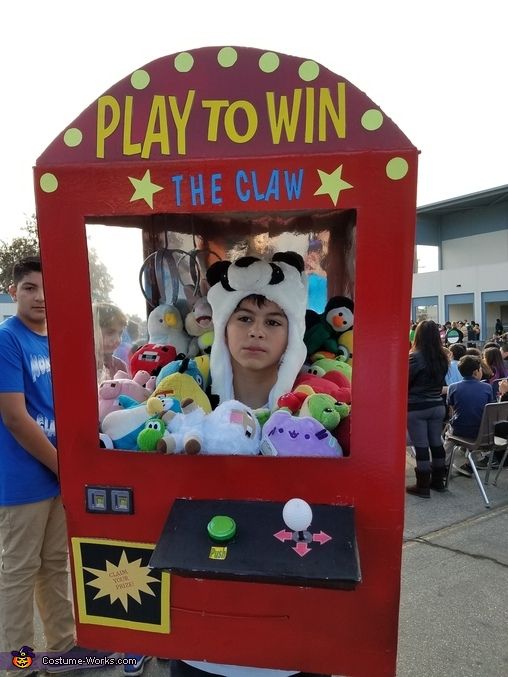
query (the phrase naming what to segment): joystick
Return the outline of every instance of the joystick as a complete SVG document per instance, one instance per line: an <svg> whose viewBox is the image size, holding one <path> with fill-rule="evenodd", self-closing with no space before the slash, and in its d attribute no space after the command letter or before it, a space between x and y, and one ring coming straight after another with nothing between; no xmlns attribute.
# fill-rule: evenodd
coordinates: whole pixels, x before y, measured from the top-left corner
<svg viewBox="0 0 508 677"><path fill-rule="evenodd" d="M285 524L293 532L293 540L299 541L312 542L312 536L308 530L313 518L312 510L309 504L301 498L293 498L286 503L283 508L282 516Z"/></svg>

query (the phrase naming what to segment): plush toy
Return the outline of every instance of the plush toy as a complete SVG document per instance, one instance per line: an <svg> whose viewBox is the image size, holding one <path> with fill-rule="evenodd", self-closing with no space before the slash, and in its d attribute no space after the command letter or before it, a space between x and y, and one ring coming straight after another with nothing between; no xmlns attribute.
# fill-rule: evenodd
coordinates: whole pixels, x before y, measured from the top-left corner
<svg viewBox="0 0 508 677"><path fill-rule="evenodd" d="M349 330L344 332L339 335L338 340L338 345L337 356L348 364L352 367L353 361L353 330Z"/></svg>
<svg viewBox="0 0 508 677"><path fill-rule="evenodd" d="M169 423L168 430L158 445L158 449L169 453L183 451L189 454L203 453L210 454L255 455L259 452L261 437L261 428L252 409L237 401L231 400L222 403L212 412L208 414L197 408L187 414L177 414Z"/></svg>
<svg viewBox="0 0 508 677"><path fill-rule="evenodd" d="M137 446L140 451L153 451L157 449L157 444L164 434L166 430L166 425L164 421L157 416L152 416L145 422L143 430L140 431L137 437Z"/></svg>
<svg viewBox="0 0 508 677"><path fill-rule="evenodd" d="M299 385L292 392L285 394L279 398L277 404L279 408L289 411L292 415L299 416L309 416L316 419L319 422L328 430L333 431L343 419L349 415L350 411L350 405L344 402L338 400L330 394L321 392L316 392L308 385Z"/></svg>
<svg viewBox="0 0 508 677"><path fill-rule="evenodd" d="M320 376L323 376L328 373L333 371L340 372L351 382L352 376L352 367L341 359L333 359L323 358L317 360L310 365L305 367L305 370L309 373Z"/></svg>
<svg viewBox="0 0 508 677"><path fill-rule="evenodd" d="M335 400L332 396L325 393L315 393L307 386L300 386L293 391L280 397L278 401L278 406L288 410L291 414L299 416L307 416L313 418L329 431L333 431L345 417L349 415L350 409L350 405Z"/></svg>
<svg viewBox="0 0 508 677"><path fill-rule="evenodd" d="M263 455L279 456L314 457L341 457L343 453L341 448L335 437L315 419L307 416L293 416L288 411L280 410L273 413L263 428L260 450Z"/></svg>
<svg viewBox="0 0 508 677"><path fill-rule="evenodd" d="M194 378L187 374L178 372L163 378L157 386L152 397L160 395L166 395L181 401L191 400L206 413L211 412L211 406L210 401L205 393L200 387ZM150 403L150 399L146 402Z"/></svg>
<svg viewBox="0 0 508 677"><path fill-rule="evenodd" d="M187 332L192 338L189 345L188 354L191 358L199 354L208 354L210 353L214 335L212 316L212 308L205 297L198 298L191 311L185 318L185 328Z"/></svg>
<svg viewBox="0 0 508 677"><path fill-rule="evenodd" d="M123 371L119 371L115 373L114 379L107 380L100 384L98 392L99 404L99 421L102 422L105 416L113 411L121 409L118 398L122 395L127 396L138 402L143 402L148 399L155 387L155 377L151 377L149 373L145 371L138 371L132 379L129 379L127 373Z"/></svg>
<svg viewBox="0 0 508 677"><path fill-rule="evenodd" d="M138 449L138 435L144 429L146 421L154 414L150 398L145 402L140 404L131 398L122 395L119 399L121 409L110 413L105 417L101 424L102 442L108 447L108 439L112 448L134 451ZM169 419L173 414L182 412L182 407L177 399L170 397L163 398L162 414L159 418L165 419L164 413L170 412Z"/></svg>
<svg viewBox="0 0 508 677"><path fill-rule="evenodd" d="M322 376L306 373L299 376L295 383L295 387L304 385L309 386L316 392L321 392L329 394L336 400L351 405L351 386L349 381L343 373L338 371L330 371ZM339 425L333 432L343 451L343 456L348 456L350 451L351 414L342 420Z"/></svg>
<svg viewBox="0 0 508 677"><path fill-rule="evenodd" d="M130 359L131 372L133 376L140 370L145 370L151 375L156 375L164 365L165 365L177 359L177 352L174 346L170 345L160 345L152 343L147 343L134 352Z"/></svg>
<svg viewBox="0 0 508 677"><path fill-rule="evenodd" d="M153 309L148 317L147 323L147 327L150 343L165 345L170 345L175 348L177 355L181 354L185 356L187 353L189 342L189 338L183 328L183 322L180 312L177 307L169 304L161 304Z"/></svg>
<svg viewBox="0 0 508 677"><path fill-rule="evenodd" d="M166 377L176 373L186 374L192 377L203 390L206 390L209 384L209 377L210 371L209 356L197 356L194 358L187 357L182 360L176 360L164 366L157 376L156 385L159 385L162 380Z"/></svg>
<svg viewBox="0 0 508 677"><path fill-rule="evenodd" d="M351 403L351 386L350 382L342 372L332 371L320 376L309 373L304 373L299 375L295 382L295 388L304 385L310 386L315 393L326 393L332 396L335 400L349 404Z"/></svg>
<svg viewBox="0 0 508 677"><path fill-rule="evenodd" d="M309 356L321 350L328 351L335 355L342 355L347 362L352 356L352 335L343 343L343 334L352 331L354 320L354 302L347 297L339 296L333 296L327 303L323 313L319 314L309 309L306 314L306 329L304 339ZM343 346L342 350L338 349L339 344ZM348 343L351 349L346 351Z"/></svg>

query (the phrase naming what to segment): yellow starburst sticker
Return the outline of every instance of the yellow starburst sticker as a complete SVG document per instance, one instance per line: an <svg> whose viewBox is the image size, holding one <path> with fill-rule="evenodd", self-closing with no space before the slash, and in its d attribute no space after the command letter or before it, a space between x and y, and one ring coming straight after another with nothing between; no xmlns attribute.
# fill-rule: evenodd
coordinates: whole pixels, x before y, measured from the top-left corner
<svg viewBox="0 0 508 677"><path fill-rule="evenodd" d="M95 599L109 595L111 603L118 599L127 612L129 596L141 604L140 591L153 596L156 595L147 583L152 582L156 583L157 579L149 575L150 569L141 565L141 558L129 563L124 549L121 555L120 560L117 565L106 560L106 570L93 569L85 566L84 570L94 574L97 578L86 584L98 588L99 592L95 595Z"/></svg>

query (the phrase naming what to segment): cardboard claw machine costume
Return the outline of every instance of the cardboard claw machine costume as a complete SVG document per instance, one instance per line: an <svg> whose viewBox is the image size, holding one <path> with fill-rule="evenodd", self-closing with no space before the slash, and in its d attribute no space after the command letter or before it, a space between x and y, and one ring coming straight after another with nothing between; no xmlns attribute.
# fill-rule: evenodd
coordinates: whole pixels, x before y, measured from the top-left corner
<svg viewBox="0 0 508 677"><path fill-rule="evenodd" d="M209 47L160 58L131 73L90 104L46 149L35 166L38 223L44 271L62 490L68 520L78 639L81 645L167 657L311 672L369 676L395 675L403 518L407 373L407 328L412 276L418 151L382 110L352 83L312 60L249 48ZM113 235L109 262L125 262L122 279L137 277L139 269L128 263L134 237L142 260L182 251L174 260L196 283L195 264L204 269L216 260L294 250L304 256L314 308L322 314L326 300L339 294L355 300L351 422L343 458L162 454L100 448L98 434L98 396L87 235L96 228ZM168 265L161 272L147 266L142 277L148 311L161 301L183 296ZM304 499L312 514L302 522L283 519L283 507L292 498ZM373 341L383 364L372 363Z"/></svg>

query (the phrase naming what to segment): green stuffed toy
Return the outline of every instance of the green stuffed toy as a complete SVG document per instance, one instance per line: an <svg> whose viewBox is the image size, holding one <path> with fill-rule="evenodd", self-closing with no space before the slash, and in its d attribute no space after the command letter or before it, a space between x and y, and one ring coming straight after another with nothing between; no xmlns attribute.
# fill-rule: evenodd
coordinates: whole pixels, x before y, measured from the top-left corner
<svg viewBox="0 0 508 677"><path fill-rule="evenodd" d="M350 415L350 406L344 402L339 402L331 395L324 393L316 393L308 386L298 386L295 390L280 397L277 403L280 408L289 412L294 416L302 417L306 416L315 419L325 428L329 431L333 431L343 419Z"/></svg>
<svg viewBox="0 0 508 677"><path fill-rule="evenodd" d="M155 451L157 448L157 444L164 434L166 430L166 425L164 421L156 415L147 420L142 431L140 431L137 437L137 445L139 450L145 452Z"/></svg>
<svg viewBox="0 0 508 677"><path fill-rule="evenodd" d="M352 375L352 367L346 362L340 359L321 358L312 363L312 365L306 370L310 373L318 376L322 376L331 371L340 371L351 383Z"/></svg>
<svg viewBox="0 0 508 677"><path fill-rule="evenodd" d="M309 416L320 422L327 430L332 431L339 425L340 421L349 415L350 411L350 407L347 403L338 402L330 395L323 393L316 393L306 397L300 409L298 416Z"/></svg>

